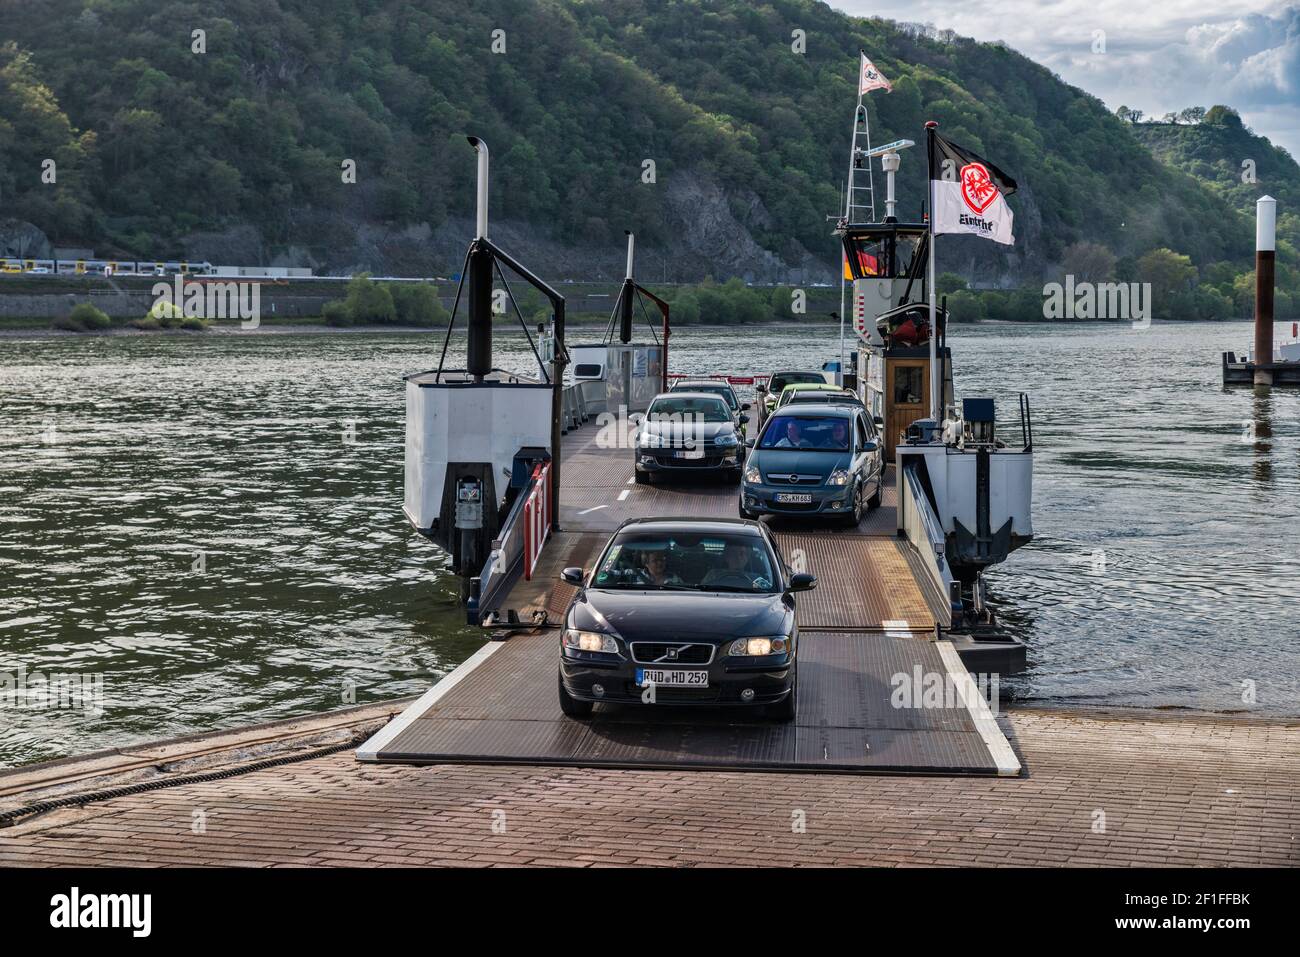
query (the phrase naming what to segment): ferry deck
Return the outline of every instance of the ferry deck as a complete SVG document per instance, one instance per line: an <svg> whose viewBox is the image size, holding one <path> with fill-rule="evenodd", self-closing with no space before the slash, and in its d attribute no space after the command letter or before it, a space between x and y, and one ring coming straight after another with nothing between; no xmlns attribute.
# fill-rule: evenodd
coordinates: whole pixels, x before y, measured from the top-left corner
<svg viewBox="0 0 1300 957"><path fill-rule="evenodd" d="M788 561L797 555L818 580L817 588L796 597L800 636L800 692L795 720L785 724L732 709L598 706L591 718L581 722L562 715L556 697L557 642L566 606L576 589L558 579L563 567L589 566L620 522L638 516L734 517L737 513L737 488L724 484L635 484L629 448L600 448L598 428L591 424L569 430L562 441L558 530L551 532L530 578L518 574L498 602L500 620L521 623L486 633L484 646L357 750L360 761L419 764L491 764L905 774L1018 775L1021 765L952 642L945 637L943 599L911 542L900 535L892 465L882 503L853 530L783 519L771 526ZM900 685L919 679L944 695L898 706Z"/></svg>

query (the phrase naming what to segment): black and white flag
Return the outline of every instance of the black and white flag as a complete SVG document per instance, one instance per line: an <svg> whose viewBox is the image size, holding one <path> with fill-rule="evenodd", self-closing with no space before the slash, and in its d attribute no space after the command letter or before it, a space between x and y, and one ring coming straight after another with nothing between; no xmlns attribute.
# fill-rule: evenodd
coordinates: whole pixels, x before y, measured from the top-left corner
<svg viewBox="0 0 1300 957"><path fill-rule="evenodd" d="M1018 188L1016 182L996 166L974 153L959 147L930 128L928 144L930 177L932 181L933 208L931 212L934 234L971 234L1009 245L1014 243L1013 214L1005 199Z"/></svg>

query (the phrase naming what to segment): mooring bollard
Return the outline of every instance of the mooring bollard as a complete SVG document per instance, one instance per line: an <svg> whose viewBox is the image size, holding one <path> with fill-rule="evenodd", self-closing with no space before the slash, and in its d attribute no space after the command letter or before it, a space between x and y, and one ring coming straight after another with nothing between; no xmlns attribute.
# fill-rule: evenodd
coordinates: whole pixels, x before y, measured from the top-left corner
<svg viewBox="0 0 1300 957"><path fill-rule="evenodd" d="M1254 346L1254 385L1273 385L1273 370L1264 367L1272 364L1274 356L1273 337L1276 229L1276 200L1268 195L1257 200L1256 280Z"/></svg>

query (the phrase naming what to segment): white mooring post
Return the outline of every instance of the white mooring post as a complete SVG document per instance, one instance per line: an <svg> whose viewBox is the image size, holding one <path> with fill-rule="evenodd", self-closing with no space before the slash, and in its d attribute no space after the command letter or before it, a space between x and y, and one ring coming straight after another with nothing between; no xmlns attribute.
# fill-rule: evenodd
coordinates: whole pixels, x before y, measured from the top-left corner
<svg viewBox="0 0 1300 957"><path fill-rule="evenodd" d="M1273 337L1276 230L1276 200L1268 195L1257 200L1256 264L1255 328L1254 333L1254 385L1271 385L1273 381L1272 370L1261 367L1272 364L1274 357Z"/></svg>

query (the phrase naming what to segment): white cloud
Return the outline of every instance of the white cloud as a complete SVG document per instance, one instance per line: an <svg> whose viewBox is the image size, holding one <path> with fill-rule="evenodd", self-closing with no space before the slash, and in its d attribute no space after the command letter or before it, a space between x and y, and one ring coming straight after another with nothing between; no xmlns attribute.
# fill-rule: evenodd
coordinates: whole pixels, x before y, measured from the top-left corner
<svg viewBox="0 0 1300 957"><path fill-rule="evenodd" d="M1300 158L1300 7L1292 0L1236 0L1230 8L1215 0L1163 0L1158 4L1115 0L831 0L835 6L852 14L934 24L980 40L1001 40L1103 100L1112 109L1124 104L1157 116L1189 106L1223 103L1238 110L1247 124ZM1104 30L1106 53L1093 53L1094 34Z"/></svg>

